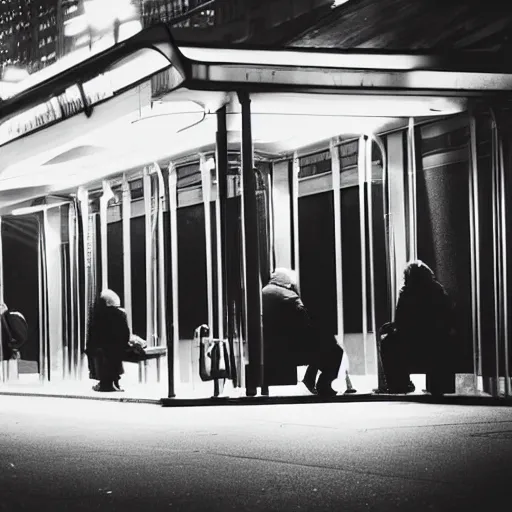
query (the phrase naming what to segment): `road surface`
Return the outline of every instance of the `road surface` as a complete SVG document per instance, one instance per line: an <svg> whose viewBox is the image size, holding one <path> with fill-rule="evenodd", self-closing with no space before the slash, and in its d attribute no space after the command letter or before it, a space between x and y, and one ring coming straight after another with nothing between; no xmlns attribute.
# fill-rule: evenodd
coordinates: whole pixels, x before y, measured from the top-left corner
<svg viewBox="0 0 512 512"><path fill-rule="evenodd" d="M510 506L512 495L512 408L398 403L346 403L188 408L162 408L157 405L49 398L0 396L0 511L176 511L307 511L478 510L497 510Z"/></svg>

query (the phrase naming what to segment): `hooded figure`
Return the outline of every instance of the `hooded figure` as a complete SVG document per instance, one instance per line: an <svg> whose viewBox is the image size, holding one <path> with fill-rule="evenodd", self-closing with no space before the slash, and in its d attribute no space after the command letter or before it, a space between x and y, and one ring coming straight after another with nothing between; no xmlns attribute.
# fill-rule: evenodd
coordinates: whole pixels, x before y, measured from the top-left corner
<svg viewBox="0 0 512 512"><path fill-rule="evenodd" d="M344 350L337 344L334 336L323 332L319 327L314 325L298 293L296 272L288 269L279 268L274 271L268 284L264 287L262 292L265 371L267 382L270 385L290 383L285 374L296 373L296 366L309 365L303 382L311 392L329 396L337 394L331 386L333 380L337 378ZM321 374L316 384L316 376L320 370Z"/></svg>
<svg viewBox="0 0 512 512"><path fill-rule="evenodd" d="M454 392L455 378L452 366L453 350L451 345L452 307L449 297L443 287L436 279L432 270L421 260L409 262L404 272L404 285L400 292L396 310L395 323L400 340L405 352L409 373L426 373L427 383L427 391L436 394L449 393Z"/></svg>
<svg viewBox="0 0 512 512"><path fill-rule="evenodd" d="M120 376L124 373L123 364L123 356L130 338L130 334L126 314L120 307L120 297L111 290L107 289L102 292L94 307L90 325L88 344L86 351L89 357L90 378L99 380L99 383L92 388L96 391L121 391L119 384Z"/></svg>

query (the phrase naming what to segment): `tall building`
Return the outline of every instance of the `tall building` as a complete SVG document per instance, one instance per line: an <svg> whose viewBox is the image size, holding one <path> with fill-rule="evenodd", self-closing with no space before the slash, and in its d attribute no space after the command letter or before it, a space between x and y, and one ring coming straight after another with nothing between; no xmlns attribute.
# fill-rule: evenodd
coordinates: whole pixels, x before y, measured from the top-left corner
<svg viewBox="0 0 512 512"><path fill-rule="evenodd" d="M59 14L60 2L56 0L0 0L0 67L11 66L22 67L30 73L56 60L61 49L59 45Z"/></svg>

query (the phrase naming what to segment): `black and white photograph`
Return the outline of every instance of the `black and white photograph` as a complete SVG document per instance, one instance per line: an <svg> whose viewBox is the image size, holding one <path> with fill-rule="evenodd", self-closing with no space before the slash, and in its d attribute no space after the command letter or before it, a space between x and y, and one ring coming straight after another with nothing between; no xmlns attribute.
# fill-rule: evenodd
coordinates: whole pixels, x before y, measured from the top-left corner
<svg viewBox="0 0 512 512"><path fill-rule="evenodd" d="M0 0L0 512L136 512L141 511L356 512L501 510L512 502L512 271L512 145L512 3L495 0Z"/></svg>

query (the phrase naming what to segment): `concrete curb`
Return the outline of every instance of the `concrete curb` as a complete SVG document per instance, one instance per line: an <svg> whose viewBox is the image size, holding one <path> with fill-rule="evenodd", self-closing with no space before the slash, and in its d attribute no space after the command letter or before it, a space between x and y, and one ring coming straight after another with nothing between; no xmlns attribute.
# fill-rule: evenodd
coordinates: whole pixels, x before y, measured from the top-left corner
<svg viewBox="0 0 512 512"><path fill-rule="evenodd" d="M220 398L192 399L168 398L161 398L161 405L165 407L222 406L259 405L288 404L354 403L373 402L402 402L413 403L479 406L503 406L512 407L512 399L472 396L451 396L435 397L428 395L396 395L374 394L368 394L360 394L340 395L330 398L325 398L316 396L268 397L264 396L233 398L226 397Z"/></svg>
<svg viewBox="0 0 512 512"><path fill-rule="evenodd" d="M435 397L428 395L408 395L360 394L340 395L330 398L325 398L312 395L294 396L263 396L234 398L226 397L194 398L190 399L184 398L170 398L152 399L102 395L92 396L73 394L55 394L40 392L32 392L0 391L0 395L26 397L73 399L159 405L163 407L196 407L219 406L237 406L290 404L355 403L380 402L393 402L475 406L512 407L512 398L499 398L483 396L449 396Z"/></svg>
<svg viewBox="0 0 512 512"><path fill-rule="evenodd" d="M91 396L75 394L74 395L45 393L43 392L27 392L5 391L0 391L0 396L4 395L7 396L30 397L50 398L69 399L91 400L96 401L124 402L127 403L143 403L148 404L161 405L162 403L160 399L155 399L135 398L116 396L104 396L106 395Z"/></svg>

